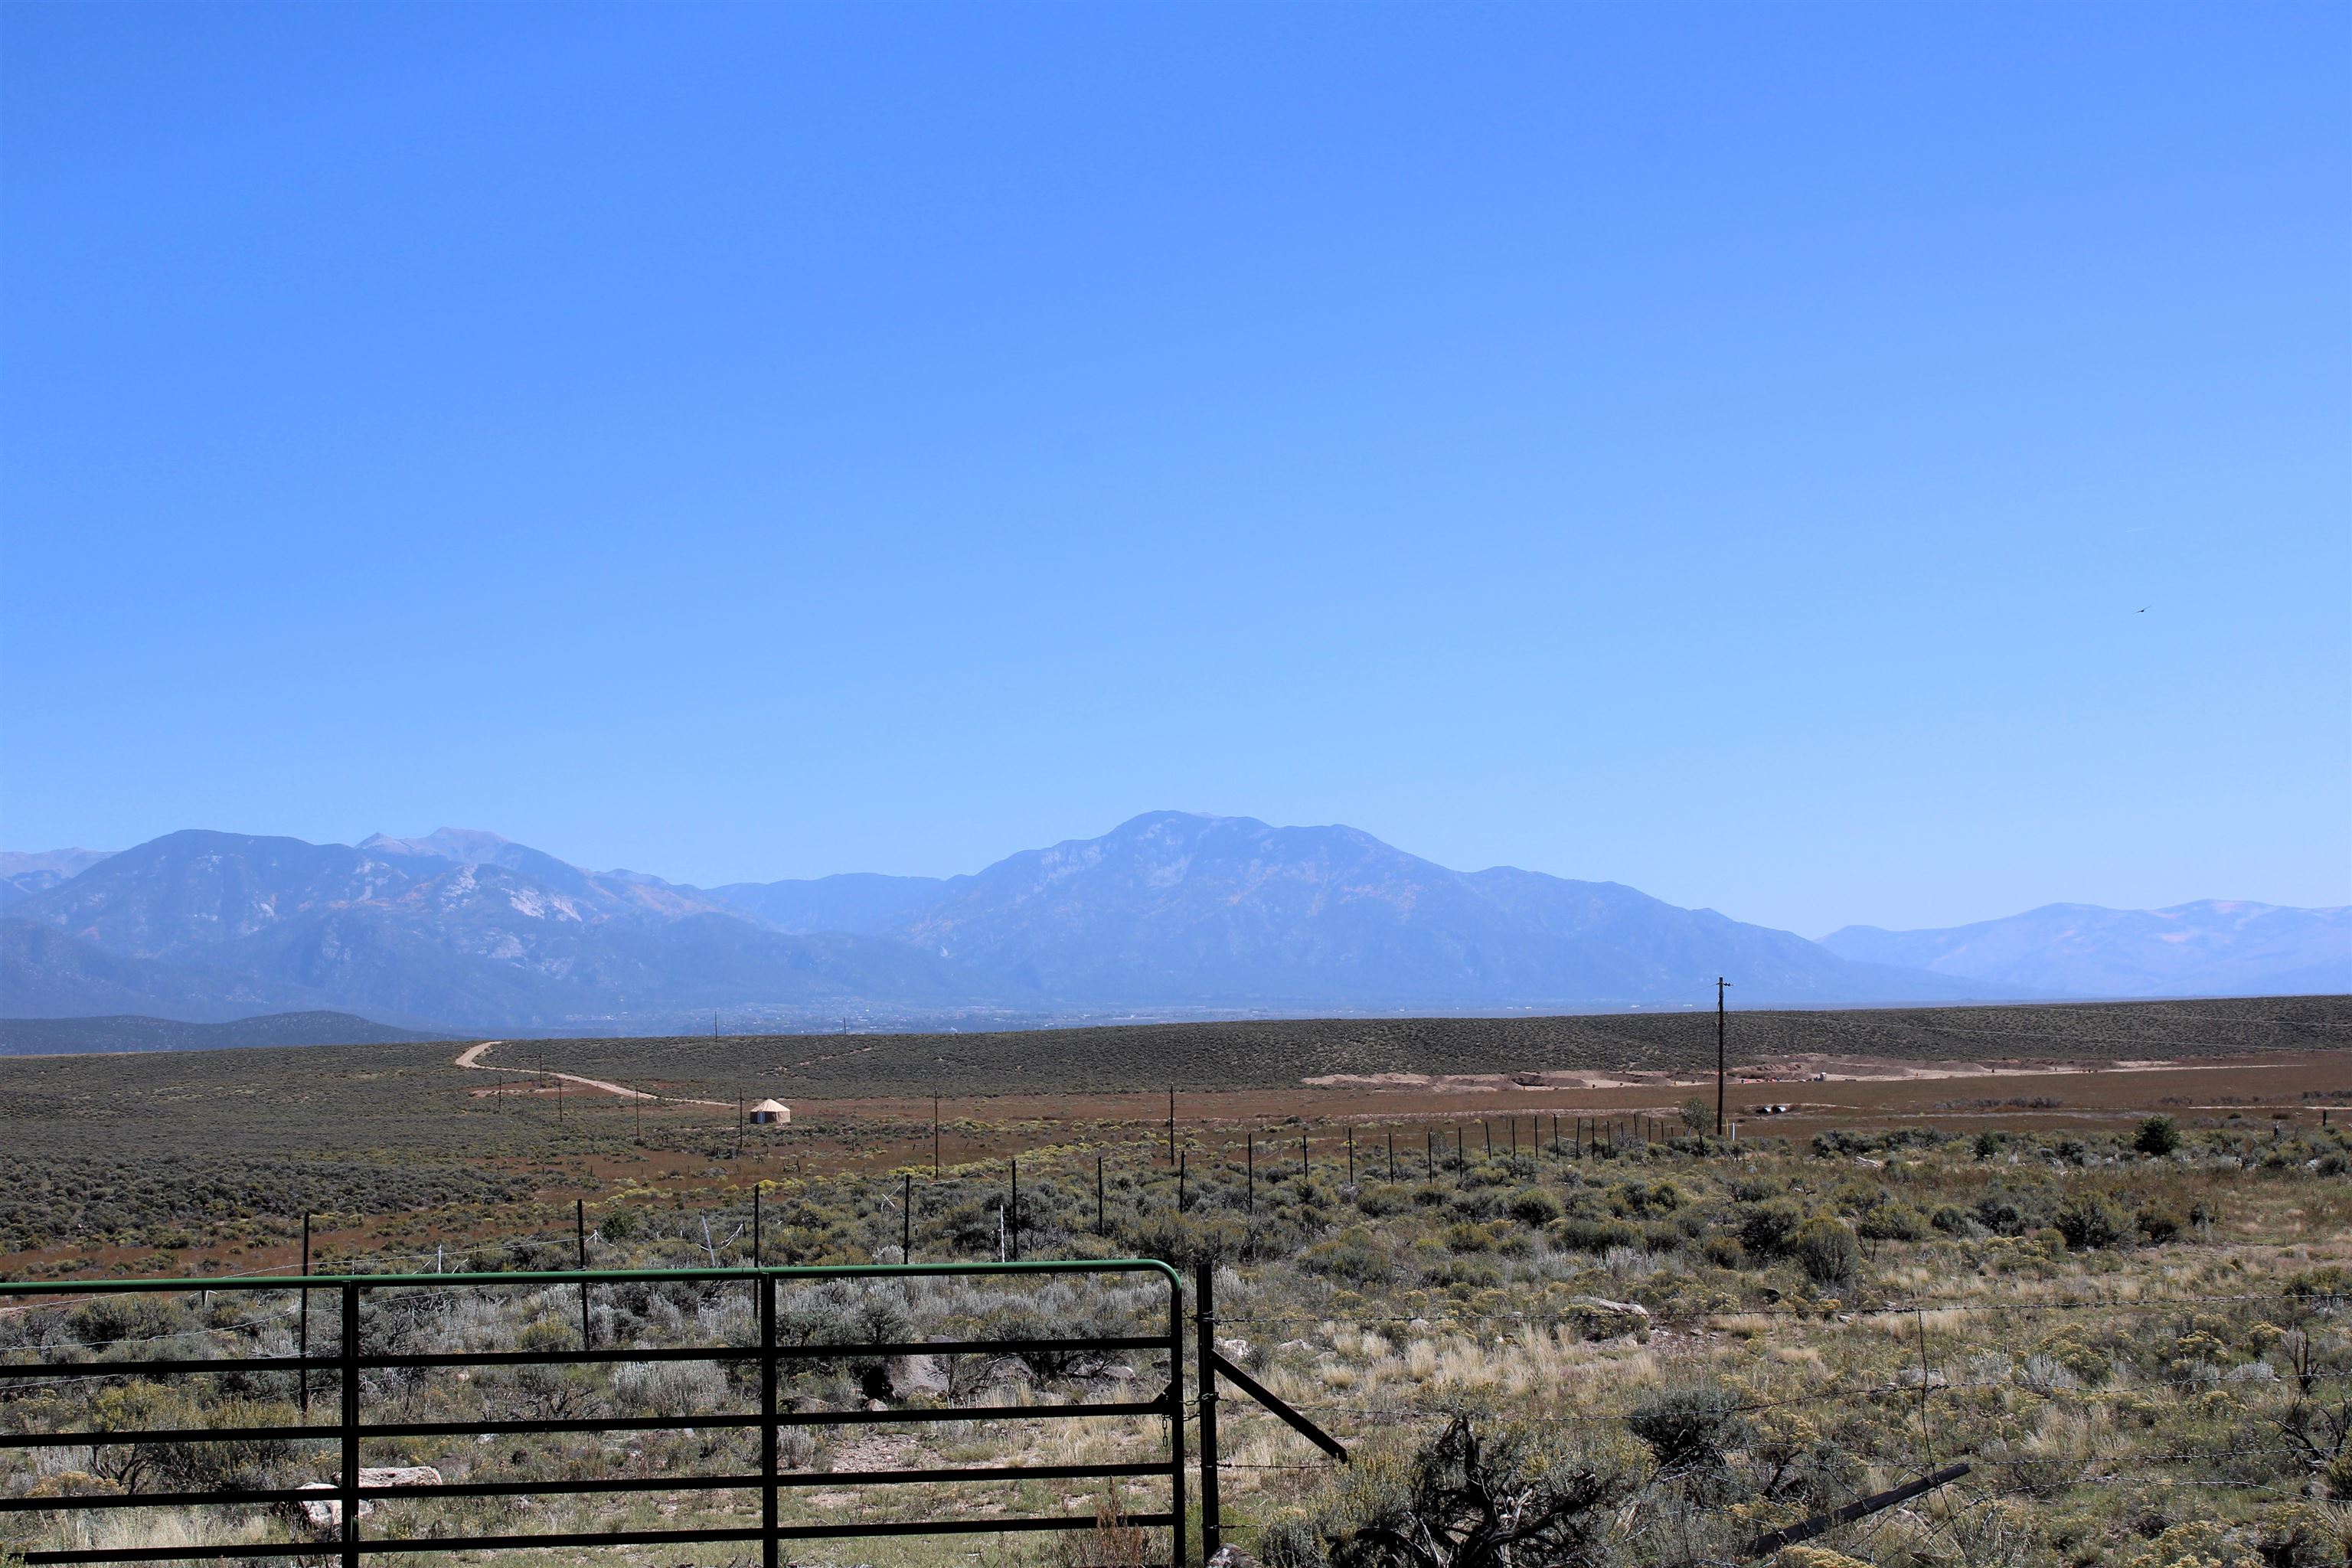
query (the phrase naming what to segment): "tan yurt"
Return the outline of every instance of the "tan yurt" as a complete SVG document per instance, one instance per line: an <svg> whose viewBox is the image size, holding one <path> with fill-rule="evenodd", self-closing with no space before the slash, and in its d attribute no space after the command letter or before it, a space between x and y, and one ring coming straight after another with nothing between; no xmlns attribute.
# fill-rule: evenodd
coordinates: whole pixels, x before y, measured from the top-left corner
<svg viewBox="0 0 2352 1568"><path fill-rule="evenodd" d="M756 1124L771 1124L783 1125L791 1123L792 1116L791 1109L770 1098L761 1101L750 1111L750 1121Z"/></svg>

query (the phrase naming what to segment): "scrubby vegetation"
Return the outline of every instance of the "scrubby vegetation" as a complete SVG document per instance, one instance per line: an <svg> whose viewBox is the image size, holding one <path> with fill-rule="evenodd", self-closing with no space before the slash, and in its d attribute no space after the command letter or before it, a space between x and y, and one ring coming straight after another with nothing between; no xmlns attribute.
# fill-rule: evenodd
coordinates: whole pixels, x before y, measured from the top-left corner
<svg viewBox="0 0 2352 1568"><path fill-rule="evenodd" d="M2339 1129L2187 1126L2161 1119L2041 1136L1895 1128L1730 1148L1700 1136L1588 1149L1418 1144L1400 1164L1260 1159L1254 1175L1223 1146L1188 1139L1181 1168L1121 1133L1024 1154L1017 1175L999 1164L768 1181L753 1194L719 1152L698 1181L624 1174L585 1208L591 1261L602 1267L743 1263L803 1263L992 1258L1150 1256L1214 1271L1224 1352L1355 1447L1342 1470L1238 1398L1224 1401L1227 1517L1270 1568L1434 1568L1731 1562L1749 1539L1961 1459L1969 1477L1783 1555L1789 1563L2049 1563L2163 1568L2346 1563L2352 1510L2352 1148ZM75 1362L76 1381L0 1392L7 1429L276 1425L300 1397L284 1372L175 1384L103 1368L163 1346L285 1354L299 1327L289 1292L110 1298L0 1317L0 1359ZM856 1484L861 1468L1132 1460L1165 1436L1154 1421L1105 1416L1080 1423L795 1427L784 1463L830 1478L790 1493L793 1519L880 1518L976 1507L1115 1517L1159 1506L1147 1488L1106 1500L1081 1483L1020 1479L913 1494ZM1164 1297L1129 1278L1078 1283L797 1286L788 1289L782 1329L790 1342L1163 1331ZM467 1423L526 1413L700 1415L751 1407L740 1363L647 1362L600 1368L393 1369L367 1377L369 1408ZM1168 1374L1155 1352L940 1357L936 1367L898 1368L848 1350L797 1363L784 1396L798 1409L1147 1396ZM157 1492L323 1479L318 1452L263 1438L207 1447L140 1443L14 1452L0 1493ZM432 1464L449 1479L737 1472L757 1462L739 1428L519 1445L459 1438L387 1439L368 1462ZM361 1323L367 1342L408 1351L576 1344L576 1286L387 1292ZM742 1345L750 1293L725 1283L595 1286L588 1331L600 1346ZM474 1531L624 1517L679 1527L727 1515L712 1498L683 1492L628 1503L575 1499L385 1503L401 1530ZM538 1240L448 1238L447 1268L568 1268L579 1242L551 1228ZM300 1536L299 1521L256 1509L205 1527L258 1541ZM4 1529L17 1542L54 1540L66 1516L11 1513ZM1073 1564L1087 1549L1007 1536L1001 1552ZM944 1545L860 1549L863 1561L944 1561ZM332 1312L313 1313L313 1350L334 1348Z"/></svg>

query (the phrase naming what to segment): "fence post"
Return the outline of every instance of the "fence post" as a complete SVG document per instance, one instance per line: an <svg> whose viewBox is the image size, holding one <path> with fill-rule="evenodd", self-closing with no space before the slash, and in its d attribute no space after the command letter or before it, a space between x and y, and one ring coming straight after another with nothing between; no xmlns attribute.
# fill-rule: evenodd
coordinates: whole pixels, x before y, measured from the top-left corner
<svg viewBox="0 0 2352 1568"><path fill-rule="evenodd" d="M1198 1264L1195 1310L1199 1389L1201 1494L1202 1515L1202 1548L1204 1562L1214 1557L1222 1546L1218 1446L1213 1302L1214 1261L1203 1260Z"/></svg>
<svg viewBox="0 0 2352 1568"><path fill-rule="evenodd" d="M752 1194L753 1199L751 1222L753 1267L757 1268L762 1266L761 1184L755 1181Z"/></svg>
<svg viewBox="0 0 2352 1568"><path fill-rule="evenodd" d="M1255 1213L1255 1182L1254 1131L1245 1132L1246 1192L1246 1212Z"/></svg>
<svg viewBox="0 0 2352 1568"><path fill-rule="evenodd" d="M1349 1186L1356 1185L1353 1128L1350 1123L1347 1130L1347 1179Z"/></svg>
<svg viewBox="0 0 2352 1568"><path fill-rule="evenodd" d="M1185 1528L1184 1373L1184 1347L1181 1279L1171 1280L1169 1334L1170 1380L1166 1393L1166 1412L1170 1426L1171 1501L1171 1568L1186 1568Z"/></svg>
<svg viewBox="0 0 2352 1568"><path fill-rule="evenodd" d="M1018 1206L1017 1159L1009 1159L1010 1192L1005 1215L1011 1259L1017 1260L1020 1257L1020 1241L1018 1226Z"/></svg>
<svg viewBox="0 0 2352 1568"><path fill-rule="evenodd" d="M341 1289L341 1393L339 1427L341 1457L341 1568L358 1568L360 1558L358 1512L359 1458L358 1412L359 1385L360 1285L354 1280L345 1280Z"/></svg>
<svg viewBox="0 0 2352 1568"><path fill-rule="evenodd" d="M1105 1157L1099 1151L1097 1154L1097 1236L1107 1234L1104 1171Z"/></svg>
<svg viewBox="0 0 2352 1568"><path fill-rule="evenodd" d="M1396 1180L1396 1168L1394 1141L1394 1131L1391 1127L1387 1132L1388 1170L1389 1181L1393 1184Z"/></svg>
<svg viewBox="0 0 2352 1568"><path fill-rule="evenodd" d="M1177 1210L1180 1215L1187 1210L1189 1150L1180 1153L1178 1164L1179 1186Z"/></svg>
<svg viewBox="0 0 2352 1568"><path fill-rule="evenodd" d="M911 1224L912 1209L911 1188L911 1171L902 1173L902 1265L910 1265L913 1261L911 1252Z"/></svg>
<svg viewBox="0 0 2352 1568"><path fill-rule="evenodd" d="M778 1384L775 1335L774 1276L761 1270L758 1275L758 1309L762 1349L761 1397L762 1496L762 1568L779 1568L778 1503Z"/></svg>

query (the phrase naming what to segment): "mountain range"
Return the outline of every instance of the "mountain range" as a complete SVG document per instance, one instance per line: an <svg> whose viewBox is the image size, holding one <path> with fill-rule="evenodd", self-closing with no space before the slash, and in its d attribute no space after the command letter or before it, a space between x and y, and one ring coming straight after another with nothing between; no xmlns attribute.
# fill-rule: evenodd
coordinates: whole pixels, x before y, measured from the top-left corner
<svg viewBox="0 0 2352 1568"><path fill-rule="evenodd" d="M1950 977L2044 994L2128 998L2183 995L2333 994L2352 990L2352 909L2295 909L2244 901L2202 900L2151 910L2121 910L2084 904L2053 904L2004 919L1945 929L1891 931L1866 926L1848 926L1822 939L1822 946L1854 961L1923 970Z"/></svg>
<svg viewBox="0 0 2352 1568"><path fill-rule="evenodd" d="M1657 900L1631 888L1501 868L1458 873L1345 826L1276 827L1250 819L1160 811L1101 836L1016 854L974 874L941 879L856 875L699 889L631 871L592 872L490 833L445 828L422 837L372 837L352 847L187 829L115 854L84 850L0 855L0 1016L39 1018L132 1014L209 1024L274 1011L341 1010L398 1027L441 1032L671 1032L722 1008L789 1028L879 1009L900 1025L978 1009L998 1016L1072 1016L1118 1009L1296 1012L1581 1010L1703 1005L1718 973L1746 1005L2352 990L2352 925L2347 912L2211 903L2144 913L2064 906L1949 931L1889 932L1851 926L1821 942Z"/></svg>

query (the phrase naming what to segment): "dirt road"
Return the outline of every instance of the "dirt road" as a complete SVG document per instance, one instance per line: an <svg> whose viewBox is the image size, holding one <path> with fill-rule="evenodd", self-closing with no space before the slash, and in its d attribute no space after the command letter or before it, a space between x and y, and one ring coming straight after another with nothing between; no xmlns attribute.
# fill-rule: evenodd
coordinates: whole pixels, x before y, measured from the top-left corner
<svg viewBox="0 0 2352 1568"><path fill-rule="evenodd" d="M625 1099L686 1104L723 1107L725 1102L708 1100L664 1097L614 1082L560 1071L542 1071L535 1068L487 1067L481 1059L491 1047L508 1043L502 1040L488 1040L469 1047L454 1059L454 1066L463 1068L516 1075L542 1076Z"/></svg>

